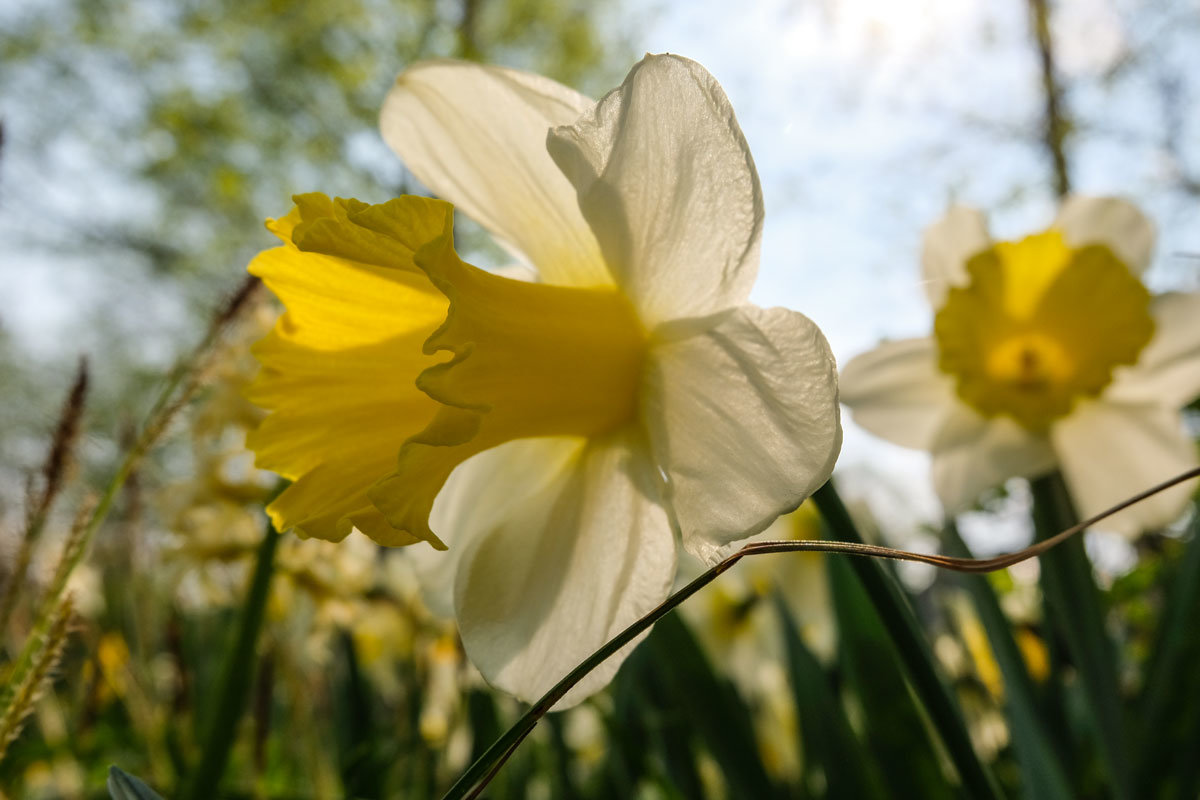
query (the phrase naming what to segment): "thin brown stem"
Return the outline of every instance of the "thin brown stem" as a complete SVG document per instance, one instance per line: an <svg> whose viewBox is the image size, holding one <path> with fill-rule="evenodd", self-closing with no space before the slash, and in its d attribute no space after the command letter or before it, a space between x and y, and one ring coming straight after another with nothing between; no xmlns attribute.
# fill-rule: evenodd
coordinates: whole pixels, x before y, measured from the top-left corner
<svg viewBox="0 0 1200 800"><path fill-rule="evenodd" d="M1053 536L1021 550L984 559L954 557L935 554L925 554L868 544L814 540L785 540L756 542L747 545L729 558L764 553L789 552L815 552L836 553L917 562L964 573L986 573L1006 568L1041 554L1100 521L1153 495L1194 478L1200 477L1200 468L1194 468L1127 499L1116 505Z"/></svg>
<svg viewBox="0 0 1200 800"><path fill-rule="evenodd" d="M1160 492L1200 476L1199 466L1139 493L1053 536L1019 551L985 559L963 558L926 554L860 543L819 540L790 540L755 542L741 548L677 591L652 610L613 637L556 684L489 748L459 779L442 800L465 800L478 796L541 718L586 675L695 593L749 555L789 552L821 552L919 562L960 572L977 573L997 571L1041 554L1098 522Z"/></svg>

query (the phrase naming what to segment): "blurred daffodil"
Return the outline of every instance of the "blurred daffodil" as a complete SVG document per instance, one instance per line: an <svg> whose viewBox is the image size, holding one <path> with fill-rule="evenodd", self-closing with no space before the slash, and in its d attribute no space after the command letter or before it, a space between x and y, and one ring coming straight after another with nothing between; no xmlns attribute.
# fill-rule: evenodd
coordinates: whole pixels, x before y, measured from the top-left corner
<svg viewBox="0 0 1200 800"><path fill-rule="evenodd" d="M1080 513L1089 517L1130 494L1197 465L1197 452L1185 431L1180 409L1200 394L1200 293L1150 294L1139 279L1152 257L1154 226L1133 205L1115 198L1072 197L1065 201L1051 229L1013 242L991 242L982 213L957 207L926 232L923 256L924 279L935 314L934 337L887 342L846 364L841 380L842 397L861 426L898 444L932 451L934 485L948 511L957 512L975 501L980 492L1013 476L1030 477L1060 468ZM1169 523L1181 513L1194 484L1164 492L1104 522L1105 527L1130 534Z"/></svg>
<svg viewBox="0 0 1200 800"><path fill-rule="evenodd" d="M273 412L249 438L260 465L295 481L269 508L277 526L336 541L356 528L387 546L426 541L450 554L425 549L426 579L457 619L468 655L491 682L525 699L535 699L601 643L667 597L676 571L676 541L708 562L798 504L829 477L840 443L834 363L822 332L802 314L745 303L756 273L763 214L761 189L746 143L720 85L698 64L675 56L648 56L598 104L543 77L505 69L444 61L419 64L400 76L382 111L383 136L422 182L482 225L538 275L529 282L502 277L463 263L454 251L451 206L441 201L407 196L379 205L301 195L290 215L269 225L285 245L260 255L250 266L284 302L288 312L255 352L264 367L250 397ZM616 657L589 675L563 703L573 703L607 683L621 661Z"/></svg>

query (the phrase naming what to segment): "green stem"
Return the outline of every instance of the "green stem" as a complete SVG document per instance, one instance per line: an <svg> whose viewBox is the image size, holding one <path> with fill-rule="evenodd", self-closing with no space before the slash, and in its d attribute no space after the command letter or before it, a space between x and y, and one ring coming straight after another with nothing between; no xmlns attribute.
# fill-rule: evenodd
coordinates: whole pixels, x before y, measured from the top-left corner
<svg viewBox="0 0 1200 800"><path fill-rule="evenodd" d="M1139 745L1136 786L1147 791L1163 782L1165 776L1171 774L1173 763L1177 770L1181 760L1190 760L1186 743L1200 740L1200 696L1200 687L1195 678L1195 663L1200 652L1200 643L1195 636L1195 620L1200 617L1200 517L1194 517L1191 526L1191 540L1176 571L1171 577L1151 661L1145 671L1143 696L1135 723L1140 734L1134 738ZM1176 797L1187 797L1186 790L1179 790ZM1170 745L1175 742L1185 743L1182 747Z"/></svg>
<svg viewBox="0 0 1200 800"><path fill-rule="evenodd" d="M239 615L236 633L223 665L212 713L205 735L201 760L191 779L179 796L183 800L205 800L215 797L236 737L236 727L244 712L253 676L258 638L263 622L280 534L269 523L257 553L254 571L247 594Z"/></svg>
<svg viewBox="0 0 1200 800"><path fill-rule="evenodd" d="M1041 573L1046 619L1052 633L1062 638L1079 677L1087 702L1086 707L1095 727L1105 768L1111 778L1114 797L1130 798L1130 773L1122 717L1114 646L1105 627L1105 616L1100 594L1081 538L1074 538L1041 556ZM1034 526L1039 540L1053 536L1060 528L1074 525L1077 518L1069 493L1060 473L1055 472L1031 481Z"/></svg>
<svg viewBox="0 0 1200 800"><path fill-rule="evenodd" d="M1045 730L1040 713L1035 686L996 594L984 576L962 575L959 579L972 599L976 611L984 628L1004 680L1004 705L1011 724L1013 746L1022 772L1025 794L1032 800L1068 800L1073 796L1068 778L1062 769L1059 756L1052 743L1054 738ZM949 520L945 527L945 540L956 555L971 556L960 536L955 521Z"/></svg>
<svg viewBox="0 0 1200 800"><path fill-rule="evenodd" d="M850 562L896 646L908 676L940 736L969 796L973 798L1001 798L997 785L974 751L963 717L948 689L937 673L929 646L919 622L898 584L875 559L855 558ZM861 543L862 539L831 480L817 490L812 499L835 537L843 541Z"/></svg>

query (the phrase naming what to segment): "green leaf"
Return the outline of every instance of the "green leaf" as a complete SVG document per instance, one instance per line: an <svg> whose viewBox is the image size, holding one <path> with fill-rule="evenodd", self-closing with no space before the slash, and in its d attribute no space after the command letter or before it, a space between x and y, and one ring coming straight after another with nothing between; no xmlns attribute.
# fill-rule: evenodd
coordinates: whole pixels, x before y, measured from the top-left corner
<svg viewBox="0 0 1200 800"><path fill-rule="evenodd" d="M561 800L582 800L583 795L577 785L571 770L573 756L566 742L562 714L548 714L546 720L550 735L551 791L552 796Z"/></svg>
<svg viewBox="0 0 1200 800"><path fill-rule="evenodd" d="M908 687L895 646L868 596L845 559L829 558L827 562L832 595L839 632L839 662L849 690L857 697L863 709L865 738L894 795L903 797L946 798L954 796L938 761L934 744L929 737L925 720Z"/></svg>
<svg viewBox="0 0 1200 800"><path fill-rule="evenodd" d="M254 665L257 653L257 644L265 613L274 566L275 555L281 535L268 523L256 556L255 566L239 616L233 639L223 661L220 681L214 692L215 698L206 729L201 760L181 796L187 800L206 800L216 796L235 740L237 726L245 711L246 702L255 673Z"/></svg>
<svg viewBox="0 0 1200 800"><path fill-rule="evenodd" d="M918 620L894 578L876 560L858 557L848 561L891 640L924 710L928 714L961 778L965 790L974 798L1001 798L994 779L975 753L960 709L936 669L928 642ZM812 498L835 539L861 543L862 539L839 496L831 480L815 492Z"/></svg>
<svg viewBox="0 0 1200 800"><path fill-rule="evenodd" d="M164 800L161 796L152 790L145 782L115 766L110 766L108 779L106 783L110 798L114 800Z"/></svg>
<svg viewBox="0 0 1200 800"><path fill-rule="evenodd" d="M471 688L466 699L468 721L472 736L472 748L471 761L473 762L482 756L488 745L502 733L503 730L492 692L483 689Z"/></svg>
<svg viewBox="0 0 1200 800"><path fill-rule="evenodd" d="M1200 795L1200 761L1197 757L1197 745L1200 741L1200 681L1197 677L1197 665L1200 661L1200 638L1196 634L1196 622L1200 617L1200 520L1199 516L1192 524L1191 539L1176 572L1170 580L1162 622L1153 651L1154 656L1146 671L1145 690L1139 706L1139 735L1135 738L1140 744L1137 761L1137 796L1159 798L1163 800L1188 800Z"/></svg>
<svg viewBox="0 0 1200 800"><path fill-rule="evenodd" d="M624 741L631 730L638 731L627 743L635 752L627 752L626 763L635 766L637 778L654 772L654 765L649 762L649 755L656 755L661 759L665 774L661 783L675 789L684 797L704 796L704 789L696 767L697 749L695 732L670 691L671 674L656 659L656 650L650 646L634 651L626 677L627 689L617 695L617 712L613 734L615 739Z"/></svg>
<svg viewBox="0 0 1200 800"><path fill-rule="evenodd" d="M706 656L678 613L671 613L660 621L646 641L657 669L663 676L662 687L670 704L692 728L719 765L733 797L760 798L766 799L780 795L762 765L749 710L730 682L714 672Z"/></svg>
<svg viewBox="0 0 1200 800"><path fill-rule="evenodd" d="M361 672L353 639L348 633L339 637L343 660L333 688L340 700L334 708L334 730L338 748L338 759L343 789L347 797L382 797L385 793L384 779L389 765L387 756L380 751L380 744L389 740L387 736L378 734L375 718L376 701L372 697L370 685Z"/></svg>
<svg viewBox="0 0 1200 800"><path fill-rule="evenodd" d="M633 651L617 673L612 689L613 711L605 719L610 744L603 774L608 791L603 796L624 797L633 796L637 785L648 770L647 756L650 746L650 737L647 728L654 712L651 707L652 693L648 691L647 684L653 669L648 649L639 647Z"/></svg>
<svg viewBox="0 0 1200 800"><path fill-rule="evenodd" d="M1081 537L1073 537L1041 556L1040 560L1046 619L1051 631L1065 641L1067 653L1078 675L1086 701L1085 709L1097 736L1102 756L1102 765L1110 778L1113 795L1122 800L1131 797L1127 739L1122 717L1119 683L1117 678L1116 651L1105 627L1105 611ZM1031 481L1034 523L1038 540L1046 539L1076 524L1077 517L1061 475L1056 472Z"/></svg>
<svg viewBox="0 0 1200 800"><path fill-rule="evenodd" d="M782 629L797 717L800 724L805 770L808 774L815 766L824 773L827 797L851 797L866 800L886 797L882 776L855 734L840 703L838 690L815 657L801 639L795 622L785 603L777 595L776 603L782 623Z"/></svg>
<svg viewBox="0 0 1200 800"><path fill-rule="evenodd" d="M1069 800L1076 795L1072 792L1069 781L1060 764L1062 759L1053 746L1041 718L1034 685L1013 635L1010 625L990 584L983 576L962 575L960 581L971 598L1004 679L1004 708L1010 724L1013 747L1022 777L1023 794L1032 800ZM947 524L946 537L952 549L965 556L970 555L953 522Z"/></svg>

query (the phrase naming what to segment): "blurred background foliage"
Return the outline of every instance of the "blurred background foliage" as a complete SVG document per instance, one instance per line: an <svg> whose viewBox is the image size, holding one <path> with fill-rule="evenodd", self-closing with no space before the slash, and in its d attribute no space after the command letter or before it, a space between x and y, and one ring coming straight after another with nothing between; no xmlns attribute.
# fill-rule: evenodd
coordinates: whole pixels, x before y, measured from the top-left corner
<svg viewBox="0 0 1200 800"><path fill-rule="evenodd" d="M8 401L0 417L0 462L28 466L38 457L25 435L47 424L46 410L38 399L64 386L79 349L90 352L97 368L92 412L95 432L105 435L119 423L129 401L197 332L218 294L232 285L249 257L272 241L259 221L288 211L291 194L315 190L377 202L416 188L376 132L380 101L399 71L417 59L444 56L494 61L544 73L583 90L597 91L618 81L633 54L627 37L638 16L608 0L527 0L499 3L482 0L336 0L332 2L288 2L284 0L34 0L0 8L0 89L4 143L0 153L0 225L6 274L37 270L28 261L57 263L50 290L87 298L81 317L59 327L60 340L13 343L5 320L0 316L0 365ZM467 252L485 247L486 237L467 233Z"/></svg>
<svg viewBox="0 0 1200 800"><path fill-rule="evenodd" d="M77 318L47 320L53 339L22 335L10 320L61 313L62 304L0 310L0 497L6 583L28 470L43 458L47 433L78 351L88 351L94 369L80 485L101 484L164 366L194 339L217 298L270 238L259 221L286 211L291 193L314 190L375 201L418 188L376 134L378 105L399 69L422 57L461 56L535 70L595 95L619 82L658 13L701 26L715 5L663 4L663 10L624 0L205 0L20 0L0 6L0 265L5 283L76 298ZM818 220L835 209L859 237L848 256L811 231L813 257L860 257L915 275L915 259L897 257L896 230L912 239L951 196L983 197L1002 210L1050 203L1063 182L1136 194L1163 227L1166 271L1195 288L1200 160L1197 6L1168 0L1017 2L1017 39L1003 23L984 25L976 41L949 41L913 32L934 0L913 11L869 0L812 0L732 15L823 16L831 42L861 22L851 77L831 67L828 86L795 86L793 76L765 75L742 119L783 109L804 90L831 103L803 123L816 133L881 125L869 108L882 87L891 110L933 121L895 136L903 147L866 156L851 139L796 145L750 134L772 203ZM838 559L775 556L747 561L658 626L605 693L540 725L486 794L498 798L965 797L946 753L855 575ZM14 798L103 797L108 764L119 764L169 797L194 764L223 650L262 531L260 504L274 483L252 469L240 445L256 414L237 394L253 367L244 349L276 313L264 303L253 308L211 369L208 388L152 463L130 483L74 585L79 614L57 680L0 764L0 790ZM434 797L518 715L518 704L489 690L465 661L453 630L426 611L402 556L356 540L336 547L284 537L250 696L225 783L230 797ZM1076 670L1046 623L1035 567L974 579L898 569L977 750L1007 797L1200 797L1200 683L1189 677L1200 654L1200 546L1193 521L1142 538L1100 573L1104 616L1114 639L1133 790L1113 788ZM957 542L879 494L908 495L877 472L865 495L884 530L876 530L865 504L851 510L874 538ZM980 73L1019 58L1029 101L1012 108L1000 86L946 70L944 56L969 48ZM984 502L962 527L974 547L981 519L992 534L1029 509L1029 489L1017 481ZM877 336L870 310L828 326L833 342ZM771 535L822 536L820 521L805 507ZM486 263L501 258L475 229L461 225L464 249ZM20 608L3 640L10 655L28 627L28 609ZM51 537L32 574L42 583L58 539ZM959 92L989 94L997 108L970 106ZM795 168L772 185L768 165L788 162ZM1051 39L1038 39L1038 13L1049 14Z"/></svg>

